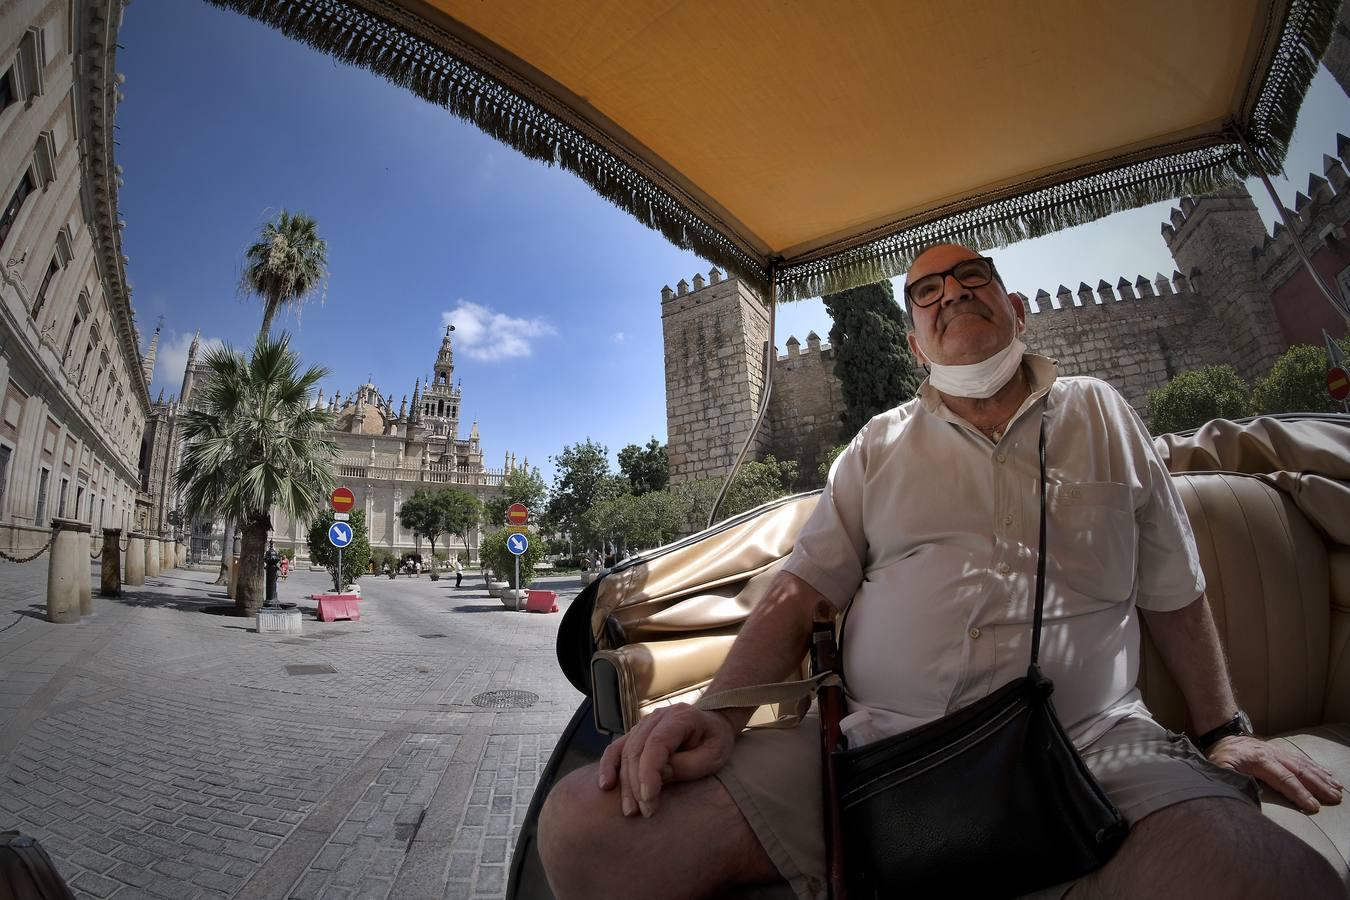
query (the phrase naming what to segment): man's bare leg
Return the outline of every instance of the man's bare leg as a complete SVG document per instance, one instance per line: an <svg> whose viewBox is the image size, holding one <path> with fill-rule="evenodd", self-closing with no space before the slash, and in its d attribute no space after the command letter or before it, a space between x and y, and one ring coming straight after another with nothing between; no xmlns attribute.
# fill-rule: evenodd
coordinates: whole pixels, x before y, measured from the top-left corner
<svg viewBox="0 0 1350 900"><path fill-rule="evenodd" d="M622 816L619 790L600 791L596 766L588 766L565 777L550 793L539 817L539 852L557 900L616 898L704 898L732 885L767 883L781 878L726 789L714 777L664 787L658 812L651 818Z"/></svg>
<svg viewBox="0 0 1350 900"><path fill-rule="evenodd" d="M1235 799L1205 798L1183 802L1154 813L1135 824L1123 846L1105 867L1078 882L1068 895L1069 900L1113 900L1117 898L1193 898L1197 897L1252 898L1296 897L1302 900L1346 897L1346 889L1328 862L1300 840L1263 816L1255 806Z"/></svg>

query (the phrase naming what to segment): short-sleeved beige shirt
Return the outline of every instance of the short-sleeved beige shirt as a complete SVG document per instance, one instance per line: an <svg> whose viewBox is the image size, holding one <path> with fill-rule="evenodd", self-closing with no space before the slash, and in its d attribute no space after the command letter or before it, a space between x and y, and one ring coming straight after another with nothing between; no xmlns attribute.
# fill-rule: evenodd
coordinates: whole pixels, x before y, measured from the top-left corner
<svg viewBox="0 0 1350 900"><path fill-rule="evenodd" d="M843 649L850 711L868 709L880 734L900 733L950 713L1025 674L1029 661L1039 533L1038 442L1042 413L1046 421L1048 548L1041 669L1055 683L1054 706L1076 745L1089 743L1126 715L1147 715L1136 688L1139 659L1138 608L1165 611L1183 608L1202 594L1204 583L1193 535L1176 491L1141 420L1114 389L1100 380L1083 377L1057 378L1053 361L1029 353L1025 358L1032 392L997 445L950 410L926 381L915 399L872 419L836 461L819 504L801 534L785 567L846 610Z"/></svg>

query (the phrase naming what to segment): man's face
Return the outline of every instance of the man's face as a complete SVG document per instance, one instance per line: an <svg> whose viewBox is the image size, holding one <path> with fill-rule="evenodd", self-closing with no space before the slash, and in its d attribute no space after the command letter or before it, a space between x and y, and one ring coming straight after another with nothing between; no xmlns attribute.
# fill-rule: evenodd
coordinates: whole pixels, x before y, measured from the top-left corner
<svg viewBox="0 0 1350 900"><path fill-rule="evenodd" d="M935 362L941 365L965 365L981 362L1007 347L1025 328L1025 312L1012 301L997 279L979 287L964 287L950 274L945 278L939 300L926 308L909 303L914 326L908 335L910 349L921 363ZM906 284L910 285L926 275L947 271L964 259L978 258L979 254L961 245L939 245L926 251L917 258L907 275Z"/></svg>

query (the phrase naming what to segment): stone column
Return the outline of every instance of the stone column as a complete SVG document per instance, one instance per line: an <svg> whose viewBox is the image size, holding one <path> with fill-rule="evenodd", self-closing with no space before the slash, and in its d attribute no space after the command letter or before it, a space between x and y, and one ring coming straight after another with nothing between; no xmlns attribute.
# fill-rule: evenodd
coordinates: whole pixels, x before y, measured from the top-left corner
<svg viewBox="0 0 1350 900"><path fill-rule="evenodd" d="M137 532L129 532L126 556L124 583L129 586L143 586L145 582L145 536Z"/></svg>
<svg viewBox="0 0 1350 900"><path fill-rule="evenodd" d="M105 596L120 596L122 580L121 575L121 550L120 545L121 529L105 529L103 533L103 541L100 595Z"/></svg>
<svg viewBox="0 0 1350 900"><path fill-rule="evenodd" d="M53 539L49 554L49 570L47 592L47 620L54 623L69 623L78 622L80 615L80 596L79 583L81 576L88 581L88 548L90 529L89 524L67 519L56 518L52 521Z"/></svg>
<svg viewBox="0 0 1350 900"><path fill-rule="evenodd" d="M166 538L161 538L159 542L160 560L160 566L161 572L166 572L174 568L173 544L171 540Z"/></svg>
<svg viewBox="0 0 1350 900"><path fill-rule="evenodd" d="M187 567L187 545L180 540L176 545L175 554L177 567Z"/></svg>
<svg viewBox="0 0 1350 900"><path fill-rule="evenodd" d="M92 614L92 574L81 566L76 579L78 608L81 617ZM85 536L80 542L82 550L87 557L92 538Z"/></svg>
<svg viewBox="0 0 1350 900"><path fill-rule="evenodd" d="M144 555L145 563L145 578L156 578L160 573L160 543L158 537L146 534Z"/></svg>

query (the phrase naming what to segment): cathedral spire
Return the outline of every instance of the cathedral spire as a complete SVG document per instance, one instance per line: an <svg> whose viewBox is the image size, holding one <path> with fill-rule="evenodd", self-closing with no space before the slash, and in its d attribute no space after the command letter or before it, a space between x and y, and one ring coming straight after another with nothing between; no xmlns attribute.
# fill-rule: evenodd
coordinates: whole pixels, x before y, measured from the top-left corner
<svg viewBox="0 0 1350 900"><path fill-rule="evenodd" d="M154 333L151 338L148 350L142 361L143 373L147 386L152 382L157 353L157 347L161 331L161 325L157 325Z"/></svg>
<svg viewBox="0 0 1350 900"><path fill-rule="evenodd" d="M452 380L454 365L451 334L455 329L454 325L448 323L438 354L434 369L434 380L433 385L438 386L444 385L448 390L452 385Z"/></svg>
<svg viewBox="0 0 1350 900"><path fill-rule="evenodd" d="M420 413L420 386L421 382L420 378L415 381L415 386L412 398L411 416L410 421L415 422L419 422L421 418Z"/></svg>

